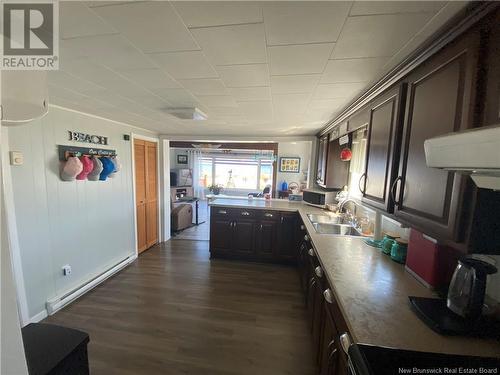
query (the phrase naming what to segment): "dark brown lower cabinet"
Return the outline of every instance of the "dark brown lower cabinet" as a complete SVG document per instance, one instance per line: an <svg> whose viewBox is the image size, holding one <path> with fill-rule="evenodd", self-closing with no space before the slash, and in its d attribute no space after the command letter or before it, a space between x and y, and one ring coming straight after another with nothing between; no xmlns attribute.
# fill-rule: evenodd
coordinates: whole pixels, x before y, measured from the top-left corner
<svg viewBox="0 0 500 375"><path fill-rule="evenodd" d="M299 244L298 213L294 212L266 211L262 210L224 207L211 207L210 246L211 257L222 257L253 261L288 263L295 263L297 258L297 251Z"/></svg>

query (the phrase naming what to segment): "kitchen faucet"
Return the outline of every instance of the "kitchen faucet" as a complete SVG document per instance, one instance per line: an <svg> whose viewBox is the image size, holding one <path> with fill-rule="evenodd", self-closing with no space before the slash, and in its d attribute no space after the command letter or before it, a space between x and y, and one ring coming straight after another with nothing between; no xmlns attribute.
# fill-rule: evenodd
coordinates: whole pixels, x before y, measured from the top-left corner
<svg viewBox="0 0 500 375"><path fill-rule="evenodd" d="M358 202L355 200L351 198L348 198L342 201L338 204L338 209L341 214L343 210L345 205L350 202L354 203L355 207L355 210L358 205Z"/></svg>

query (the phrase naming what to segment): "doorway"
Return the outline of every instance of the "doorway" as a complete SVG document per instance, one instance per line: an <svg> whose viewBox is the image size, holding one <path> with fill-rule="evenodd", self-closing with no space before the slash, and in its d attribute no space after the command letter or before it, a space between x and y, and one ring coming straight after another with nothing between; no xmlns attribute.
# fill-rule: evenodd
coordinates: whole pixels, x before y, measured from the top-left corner
<svg viewBox="0 0 500 375"><path fill-rule="evenodd" d="M134 157L135 179L136 211L136 218L137 249L139 254L148 249L159 242L159 238L158 185L158 143L136 138L134 138Z"/></svg>

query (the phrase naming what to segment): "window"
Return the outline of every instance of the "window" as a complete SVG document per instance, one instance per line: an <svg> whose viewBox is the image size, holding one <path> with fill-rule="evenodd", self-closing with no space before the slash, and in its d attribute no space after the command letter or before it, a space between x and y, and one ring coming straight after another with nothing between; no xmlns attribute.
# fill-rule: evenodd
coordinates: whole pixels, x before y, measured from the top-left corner
<svg viewBox="0 0 500 375"><path fill-rule="evenodd" d="M206 187L215 184L221 185L226 189L238 189L260 191L264 189L267 185L272 185L273 169L273 157L269 154L265 155L243 154L214 154L203 155L201 162L200 185Z"/></svg>

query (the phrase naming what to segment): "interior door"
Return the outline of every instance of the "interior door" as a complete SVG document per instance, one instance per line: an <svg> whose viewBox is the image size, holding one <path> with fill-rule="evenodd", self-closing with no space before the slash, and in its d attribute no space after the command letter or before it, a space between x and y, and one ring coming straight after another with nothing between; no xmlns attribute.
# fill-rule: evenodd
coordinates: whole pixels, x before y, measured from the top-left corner
<svg viewBox="0 0 500 375"><path fill-rule="evenodd" d="M157 167L157 143L151 142L145 142L146 162L146 175L147 179L146 188L146 201L147 229L146 233L147 237L146 239L148 248L158 243L158 195L157 188L158 184Z"/></svg>
<svg viewBox="0 0 500 375"><path fill-rule="evenodd" d="M134 140L135 171L136 189L136 200L137 232L137 245L139 253L147 249L147 238L146 197L147 192L146 179L146 156L145 148L146 150L145 142L141 140Z"/></svg>
<svg viewBox="0 0 500 375"><path fill-rule="evenodd" d="M136 197L137 229L137 240L138 254L149 248L158 242L158 198L157 183L158 179L157 172L157 143L136 139L134 141L134 154Z"/></svg>

